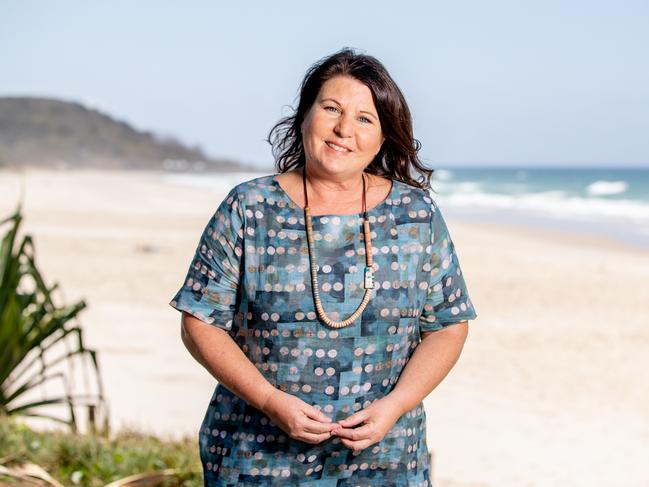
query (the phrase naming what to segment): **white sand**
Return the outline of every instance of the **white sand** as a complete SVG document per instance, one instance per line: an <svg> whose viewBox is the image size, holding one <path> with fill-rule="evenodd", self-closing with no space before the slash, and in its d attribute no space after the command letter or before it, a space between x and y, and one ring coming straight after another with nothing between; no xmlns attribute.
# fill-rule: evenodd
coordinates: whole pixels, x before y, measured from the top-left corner
<svg viewBox="0 0 649 487"><path fill-rule="evenodd" d="M426 400L429 448L434 452L434 487L615 486L649 486L649 362L649 253L608 240L506 226L470 224L447 219L478 316L472 323L463 355L449 376ZM183 279L202 229L225 193L164 184L161 174L139 172L55 171L32 170L24 175L0 170L0 215L5 216L14 209L22 178L27 190L24 230L34 235L39 264L48 282L59 281L68 302L84 297L90 306L80 315L88 346L98 349L114 428L131 425L165 435L196 434L216 381L190 357L179 338L179 313L167 305ZM153 246L153 252L142 252L145 245Z"/></svg>

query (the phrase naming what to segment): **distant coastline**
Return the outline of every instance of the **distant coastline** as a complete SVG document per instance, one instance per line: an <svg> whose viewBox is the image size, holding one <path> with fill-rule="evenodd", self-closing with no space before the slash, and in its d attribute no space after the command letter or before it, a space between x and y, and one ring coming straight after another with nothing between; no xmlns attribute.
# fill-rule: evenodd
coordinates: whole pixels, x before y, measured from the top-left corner
<svg viewBox="0 0 649 487"><path fill-rule="evenodd" d="M0 97L0 167L41 167L55 169L91 168L96 169L137 169L202 172L207 171L236 171L255 170L252 166L231 159L217 159L206 154L199 145L190 147L174 136L157 134L150 131L137 130L128 123L77 102L48 98L24 97Z"/></svg>

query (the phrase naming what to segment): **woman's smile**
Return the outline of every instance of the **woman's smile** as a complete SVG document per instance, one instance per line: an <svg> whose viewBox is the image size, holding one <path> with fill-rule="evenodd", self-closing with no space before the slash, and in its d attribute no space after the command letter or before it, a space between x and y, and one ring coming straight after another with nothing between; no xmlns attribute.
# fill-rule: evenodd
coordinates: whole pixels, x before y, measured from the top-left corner
<svg viewBox="0 0 649 487"><path fill-rule="evenodd" d="M326 141L325 144L331 152L332 152L338 155L344 155L352 151L350 151L350 150L340 146L332 142Z"/></svg>

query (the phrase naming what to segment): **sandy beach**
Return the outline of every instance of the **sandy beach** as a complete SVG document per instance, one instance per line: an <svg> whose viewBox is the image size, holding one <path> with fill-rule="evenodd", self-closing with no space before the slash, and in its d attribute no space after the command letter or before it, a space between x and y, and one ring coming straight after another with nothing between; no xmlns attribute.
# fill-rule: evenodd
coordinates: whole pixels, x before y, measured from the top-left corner
<svg viewBox="0 0 649 487"><path fill-rule="evenodd" d="M426 398L428 447L434 454L433 479L435 487L649 486L649 330L649 251L627 246L614 240L503 225L470 223L446 218L479 319L471 322L469 337L459 362L442 384ZM188 354L180 339L180 314L167 304L183 280L202 229L226 193L171 184L159 172L60 171L32 170L20 173L3 169L0 173L0 217L13 212L24 180L25 194L23 231L34 237L38 263L48 282L59 281L66 303L85 298L89 307L80 315L88 346L98 350L113 427L133 426L165 436L196 435L216 381Z"/></svg>

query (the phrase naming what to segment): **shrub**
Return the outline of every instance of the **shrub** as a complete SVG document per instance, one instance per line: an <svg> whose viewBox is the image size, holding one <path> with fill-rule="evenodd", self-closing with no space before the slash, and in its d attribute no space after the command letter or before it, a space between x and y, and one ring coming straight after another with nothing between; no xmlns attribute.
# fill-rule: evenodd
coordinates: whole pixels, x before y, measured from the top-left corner
<svg viewBox="0 0 649 487"><path fill-rule="evenodd" d="M103 431L108 431L108 418L99 371L96 352L84 346L82 329L75 322L77 315L87 306L83 300L70 305L58 306L53 302L53 293L59 284L48 287L36 265L34 246L31 236L17 237L22 218L20 205L14 214L0 222L0 228L9 227L0 244L0 416L20 415L47 418L70 426L72 430L77 431L77 414L79 406L87 408L90 426L95 430L97 416L104 415ZM81 359L85 368L89 368L95 377L96 391L91 393L82 393L74 390L74 364ZM49 412L52 405L63 405L68 411L67 417L62 418ZM45 386L55 387L56 393L43 393Z"/></svg>

